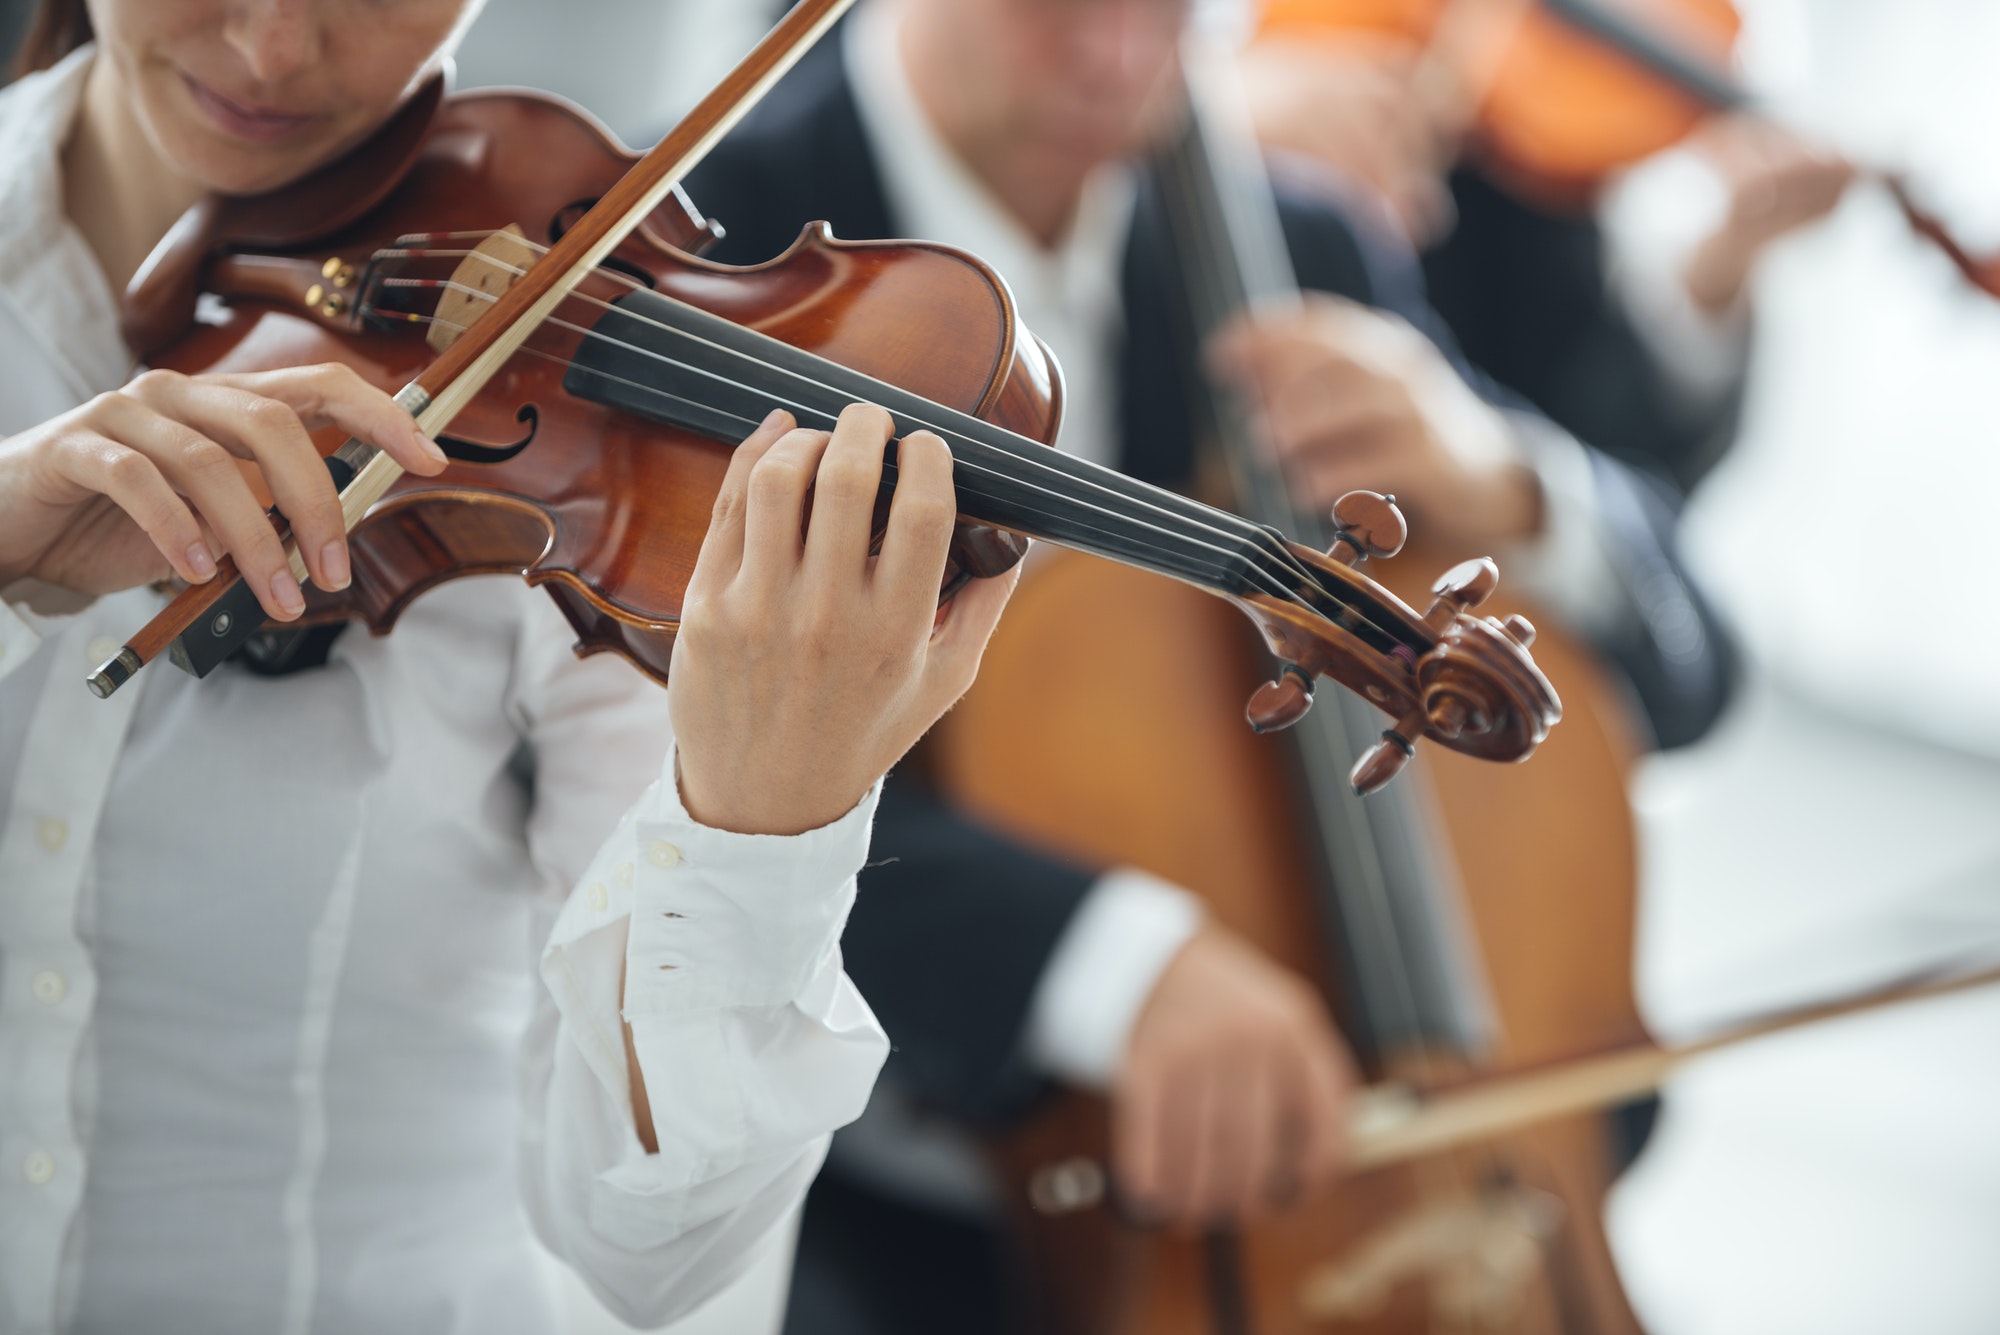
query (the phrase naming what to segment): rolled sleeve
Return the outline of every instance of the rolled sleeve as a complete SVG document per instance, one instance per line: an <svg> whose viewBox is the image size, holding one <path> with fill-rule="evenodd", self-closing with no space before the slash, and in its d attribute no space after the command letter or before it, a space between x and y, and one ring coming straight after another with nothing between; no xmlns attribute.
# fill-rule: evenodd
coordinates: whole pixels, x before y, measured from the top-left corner
<svg viewBox="0 0 2000 1335"><path fill-rule="evenodd" d="M1204 921L1200 901L1190 892L1137 869L1121 868L1104 874L1092 888L1058 942L1036 990L1025 1037L1029 1058L1046 1074L1099 1090L1108 1089L1123 1059L1131 1031L1163 971Z"/></svg>
<svg viewBox="0 0 2000 1335"><path fill-rule="evenodd" d="M44 641L58 634L99 601L28 577L0 590L0 680L26 663ZM121 596L120 604L142 605L130 596Z"/></svg>
<svg viewBox="0 0 2000 1335"><path fill-rule="evenodd" d="M1543 499L1543 528L1532 540L1515 544L1502 553L1502 567L1512 587L1531 596L1575 631L1592 637L1607 634L1626 614L1627 601L1601 520L1601 507L1592 466L1586 448L1554 424L1530 412L1506 412L1539 482Z"/></svg>
<svg viewBox="0 0 2000 1335"><path fill-rule="evenodd" d="M796 837L744 836L705 828L688 816L678 799L670 750L664 774L605 843L558 915L540 964L560 1028L553 1044L541 1189L549 1242L627 1320L656 1322L688 1310L733 1278L811 1182L831 1131L859 1116L888 1051L887 1038L843 970L838 940L854 898L879 788L837 822ZM628 1023L653 1114L658 1153L646 1153L635 1132L621 1020Z"/></svg>
<svg viewBox="0 0 2000 1335"><path fill-rule="evenodd" d="M0 601L0 680L4 680L11 672L23 665L40 645L41 635L15 606L5 601Z"/></svg>

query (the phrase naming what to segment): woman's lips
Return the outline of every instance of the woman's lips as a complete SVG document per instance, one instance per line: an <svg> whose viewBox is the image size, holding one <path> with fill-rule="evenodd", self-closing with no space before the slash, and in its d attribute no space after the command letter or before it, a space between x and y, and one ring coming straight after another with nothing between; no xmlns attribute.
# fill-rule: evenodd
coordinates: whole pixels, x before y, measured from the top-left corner
<svg viewBox="0 0 2000 1335"><path fill-rule="evenodd" d="M310 115L281 113L240 103L214 90L183 71L182 77L196 103L222 131L238 138L263 143L275 142L293 134L316 118Z"/></svg>

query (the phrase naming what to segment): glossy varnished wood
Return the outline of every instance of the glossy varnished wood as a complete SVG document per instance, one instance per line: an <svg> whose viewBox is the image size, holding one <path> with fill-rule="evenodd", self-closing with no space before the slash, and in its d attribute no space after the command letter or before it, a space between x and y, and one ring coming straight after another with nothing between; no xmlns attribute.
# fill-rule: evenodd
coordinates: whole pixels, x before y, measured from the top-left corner
<svg viewBox="0 0 2000 1335"><path fill-rule="evenodd" d="M412 600L441 581L471 573L517 572L548 588L574 624L585 652L618 651L663 678L684 592L731 446L636 419L566 392L564 373L585 329L629 286L608 275L590 278L452 423L451 436L497 451L535 430L532 443L501 463L456 462L437 478L404 477L353 534L353 585L339 596L308 590L312 619L358 618L385 634ZM274 259L209 266L204 318L155 354L154 364L195 373L342 361L391 392L420 375L437 359L422 324L370 328L356 305L386 276L447 277L480 234L514 224L534 243L553 242L554 223L616 185L632 160L594 124L551 98L473 94L445 103L419 165L354 223L314 239L286 264ZM1044 349L1015 319L1003 286L986 266L953 250L919 245L838 242L816 226L782 257L750 271L709 264L670 246L664 234L698 245L706 228L678 204L620 247L616 258L662 293L1038 440L1052 437L1060 408L1057 377ZM307 302L307 289L329 259L353 270L345 306L331 315ZM994 565L993 540L966 528L960 547ZM409 249L442 251L436 258L379 256L407 236ZM331 430L318 436L324 452L342 443ZM939 323L911 320L920 309Z"/></svg>
<svg viewBox="0 0 2000 1335"><path fill-rule="evenodd" d="M930 762L940 782L965 808L1018 836L1091 865L1137 865L1195 890L1219 920L1339 1000L1312 894L1315 876L1285 738L1251 734L1234 705L1269 674L1269 659L1238 618L1201 593L1112 566L1058 554L1032 562L972 691L935 733ZM1640 1033L1629 990L1634 845L1623 780L1631 741L1617 703L1588 654L1545 630L1535 649L1567 703L1565 720L1528 765L1499 767L1439 750L1397 781L1430 785L1455 854L1502 1033L1495 1066L1596 1048ZM1601 1122L1577 1117L1481 1152L1365 1173L1245 1234L1242 1252L1259 1335L1339 1329L1382 1333L1488 1329L1454 1324L1423 1279L1404 1283L1366 1319L1328 1325L1310 1318L1297 1301L1305 1276L1478 1189L1494 1164L1563 1203L1574 1271L1529 1284L1525 1306L1491 1330L1574 1330L1579 1310L1593 1332L1633 1331L1595 1215L1609 1177ZM997 1151L1009 1178L1039 1330L1096 1335L1192 1335L1212 1329L1200 1242L1126 1225L1104 1208L1053 1218L1030 1214L1026 1185L1038 1169L1077 1156L1106 1161L1105 1109L1081 1095L1065 1094ZM1436 570L1437 557L1417 555L1393 564L1387 582L1413 601L1429 587L1401 574ZM1431 1067L1404 1054L1385 1075L1464 1074L1456 1059Z"/></svg>

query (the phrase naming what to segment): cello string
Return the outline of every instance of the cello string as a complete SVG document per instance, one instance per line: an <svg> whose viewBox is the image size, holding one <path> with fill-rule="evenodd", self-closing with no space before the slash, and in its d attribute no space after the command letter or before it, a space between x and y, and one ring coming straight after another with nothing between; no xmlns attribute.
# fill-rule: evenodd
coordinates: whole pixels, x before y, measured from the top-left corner
<svg viewBox="0 0 2000 1335"><path fill-rule="evenodd" d="M1188 267L1191 304L1200 307L1196 320L1210 333L1251 312L1247 266L1240 253L1243 240L1228 225L1221 198L1223 165L1216 155L1191 94L1188 129L1163 156L1170 218L1177 217L1191 234L1182 250ZM1370 940L1387 956L1389 995L1376 997L1374 1009L1400 1028L1420 1055L1429 1045L1422 1042L1423 1016L1409 971L1409 949L1390 902L1391 888L1374 828L1363 811L1354 811L1346 822L1362 883L1343 896L1368 924ZM1240 434L1259 430L1254 422L1238 420L1223 426L1224 446L1251 493L1245 500L1260 501L1292 516L1298 512L1282 469L1262 466L1258 447ZM1223 403L1215 402L1218 418L1225 415ZM1256 188L1256 181L1243 181L1243 188ZM1255 165L1239 168L1246 177ZM1426 1065L1421 1074L1435 1075Z"/></svg>
<svg viewBox="0 0 2000 1335"><path fill-rule="evenodd" d="M1220 330L1228 321L1253 315L1246 238L1231 226L1223 198L1225 166L1211 137L1192 79L1187 83L1187 128L1161 156L1171 245L1176 215L1191 233L1179 249L1189 268L1190 305L1196 306L1197 337ZM1358 802L1345 802L1337 792L1334 799L1350 839L1349 858L1362 884L1344 894L1336 876L1335 892L1352 914L1358 910L1375 945L1386 957L1387 996L1376 998L1407 1037L1402 1055L1424 1083L1435 1083L1441 1074L1430 1048L1412 974L1410 946L1391 901L1393 892L1372 814ZM1266 509L1259 517L1269 522L1299 514L1284 467L1267 463L1273 456L1240 433L1259 430L1254 421L1236 420L1234 433L1221 420L1227 408L1212 395L1224 450L1249 495L1243 498ZM1452 1155L1434 1163L1416 1166L1420 1190L1428 1194L1437 1178L1447 1192L1472 1193L1468 1168ZM1243 156L1236 168L1238 189L1269 191L1269 181L1251 145L1237 145ZM1273 272L1283 263L1285 272L1266 274L1269 283L1285 280L1295 296L1297 290L1287 254L1267 257ZM1332 730L1352 749L1341 716L1308 724L1332 741ZM1284 246L1283 231L1274 228L1269 242Z"/></svg>

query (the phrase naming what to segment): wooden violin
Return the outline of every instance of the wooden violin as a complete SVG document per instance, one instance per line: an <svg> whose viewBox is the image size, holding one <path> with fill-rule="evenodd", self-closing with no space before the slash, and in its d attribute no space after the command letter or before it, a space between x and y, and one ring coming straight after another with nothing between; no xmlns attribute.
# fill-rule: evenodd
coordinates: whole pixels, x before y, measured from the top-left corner
<svg viewBox="0 0 2000 1335"><path fill-rule="evenodd" d="M1360 557L1401 545L1403 520L1381 497L1350 496L1328 552L1287 541L1279 532L1051 450L1062 394L1053 358L1019 322L1002 279L970 255L921 243L847 244L816 226L779 260L751 269L728 269L688 255L705 233L674 184L851 2L806 0L664 140L636 163L593 122L554 98L488 93L445 99L437 86L417 97L361 150L268 197L207 200L186 214L135 277L124 304L127 339L145 363L189 373L343 361L396 397L457 459L441 476L417 480L359 440L323 439L351 533L352 587L311 597L315 619L358 618L382 634L421 591L459 575L512 571L549 590L578 632L580 652L616 652L663 680L684 594L732 445L775 407L823 428L851 401L888 408L900 434L927 427L950 444L961 519L950 578L993 576L1018 559L1032 536L1169 576L1235 602L1286 666L1249 709L1258 727L1280 727L1302 714L1321 675L1363 696L1394 721L1354 771L1363 789L1386 783L1421 736L1490 760L1526 757L1560 716L1560 703L1525 648L1532 629L1470 614L1495 586L1491 561L1468 561L1446 575L1421 614L1352 568ZM257 634L264 619L250 590L227 562L213 581L189 588L88 681L105 696L161 651L201 676ZM883 485L894 486L893 441Z"/></svg>
<svg viewBox="0 0 2000 1335"><path fill-rule="evenodd" d="M1528 198L1559 208L1587 204L1606 177L1680 141L1712 114L1759 110L1756 100L1729 69L1742 20L1731 0L1272 0L1263 17L1265 33L1308 37L1357 32L1390 37L1418 49L1430 98L1451 106L1446 118L1468 132L1477 161L1495 177ZM1922 206L1902 173L1878 167L1867 172L1888 190L1914 232L1935 246L1974 288L2000 297L2000 256L1980 255L1961 243L1942 220Z"/></svg>

